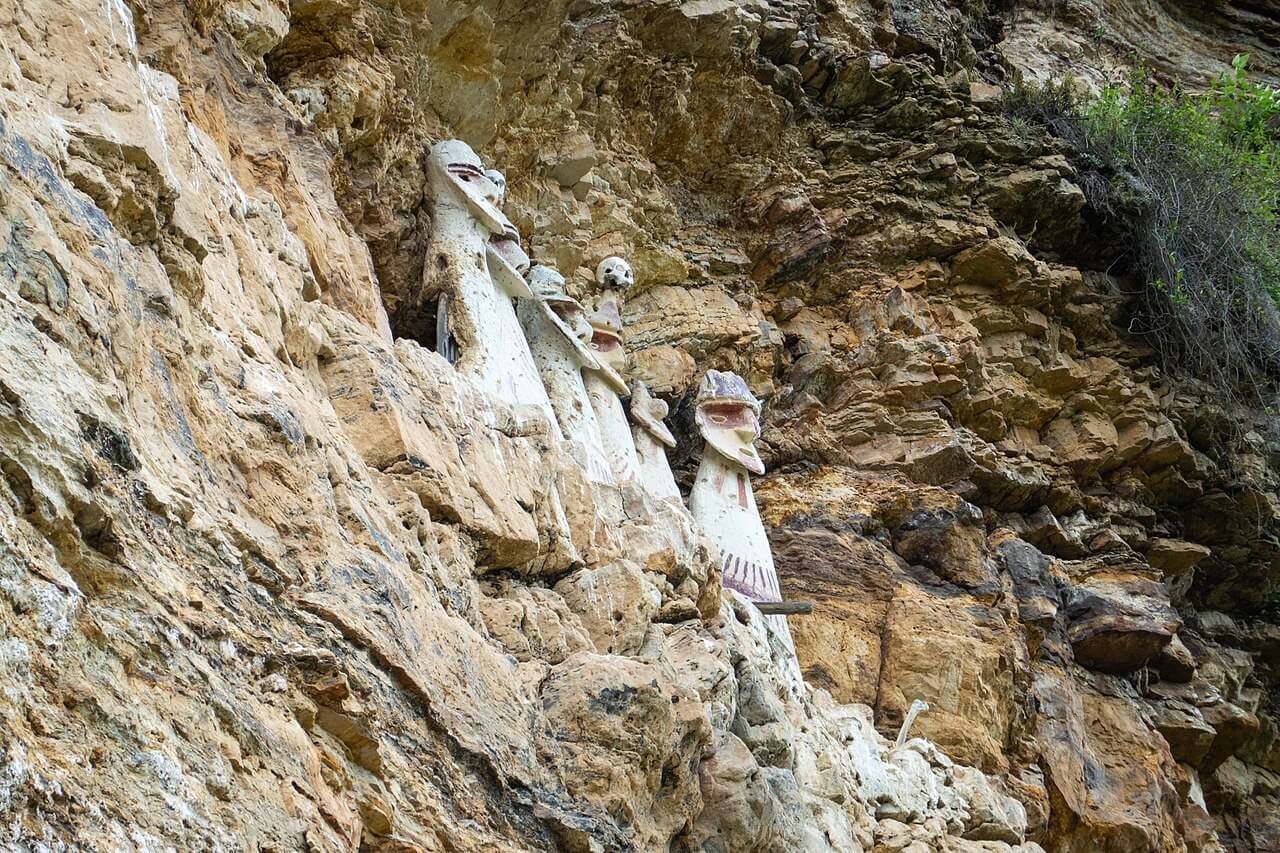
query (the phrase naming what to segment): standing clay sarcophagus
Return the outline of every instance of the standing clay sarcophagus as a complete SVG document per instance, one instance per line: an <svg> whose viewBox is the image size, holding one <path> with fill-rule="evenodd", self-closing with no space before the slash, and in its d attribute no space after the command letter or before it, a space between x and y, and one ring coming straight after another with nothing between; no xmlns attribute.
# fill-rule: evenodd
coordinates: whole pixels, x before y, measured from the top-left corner
<svg viewBox="0 0 1280 853"><path fill-rule="evenodd" d="M560 438L560 430L513 305L513 299L533 296L522 276L530 261L519 245L519 234L500 209L506 184L499 172L486 172L480 158L464 142L453 140L435 144L427 158L433 221L425 274L430 277L430 289L439 292L436 348L483 389L512 405L537 407L548 420L553 437Z"/></svg>
<svg viewBox="0 0 1280 853"><path fill-rule="evenodd" d="M760 404L741 377L733 373L711 370L704 376L695 403L696 422L706 444L690 497L690 513L722 551L722 584L755 602L781 602L781 593L768 537L756 506L750 476L764 473L764 466L753 445L759 434ZM772 615L767 618L794 656L794 648L785 616Z"/></svg>
<svg viewBox="0 0 1280 853"><path fill-rule="evenodd" d="M529 298L533 295L524 279L530 268L530 259L521 246L519 231L508 221L504 231L491 235L487 249L486 258L490 273L502 291L515 299ZM495 169L487 169L484 174L493 184L497 192L497 205L500 211L505 203L507 183L504 173Z"/></svg>
<svg viewBox="0 0 1280 853"><path fill-rule="evenodd" d="M613 257L604 260L597 269L596 280L603 291L595 303L595 310L588 316L593 332L591 348L599 363L599 369L588 369L585 373L587 391L600 426L602 442L616 480L621 481L636 479L640 470L633 439L621 398L629 394L629 389L622 375L626 369L626 355L622 332L621 306L624 292L634 283L633 271L624 259Z"/></svg>
<svg viewBox="0 0 1280 853"><path fill-rule="evenodd" d="M616 482L600 435L601 431L583 376L583 370L601 370L600 362L590 348L593 329L581 304L565 294L565 278L552 268L539 265L530 270L527 279L535 299L520 300L517 311L535 361L560 426L566 438L572 443L574 455L593 481L608 484Z"/></svg>
<svg viewBox="0 0 1280 853"><path fill-rule="evenodd" d="M666 448L674 448L678 442L663 421L670 407L663 401L653 396L646 385L639 380L632 384L630 408L632 423L632 433L639 466L639 479L648 491L656 497L681 499L680 491L674 479L666 453Z"/></svg>

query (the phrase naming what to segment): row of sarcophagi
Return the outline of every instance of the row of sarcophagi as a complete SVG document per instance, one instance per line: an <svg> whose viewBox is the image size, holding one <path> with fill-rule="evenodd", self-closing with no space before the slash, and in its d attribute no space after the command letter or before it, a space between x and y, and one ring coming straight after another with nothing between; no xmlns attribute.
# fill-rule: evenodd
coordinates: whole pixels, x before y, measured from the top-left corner
<svg viewBox="0 0 1280 853"><path fill-rule="evenodd" d="M488 170L465 142L440 142L430 152L428 163L433 222L426 274L429 290L438 294L436 348L483 389L514 406L541 410L555 438L571 441L577 458L592 479L605 484L637 478L658 497L680 497L662 448L675 446L676 440L664 423L668 407L641 382L628 383L622 316L623 300L636 281L630 265L620 257L605 258L595 270L600 294L585 306L567 294L565 278L549 266L531 264L516 229L501 210L507 184L500 171ZM751 473L764 473L754 447L761 405L738 375L711 371L704 377L696 404L698 426L712 448ZM630 397L631 425L621 400Z"/></svg>
<svg viewBox="0 0 1280 853"><path fill-rule="evenodd" d="M635 480L658 499L682 501L665 452L677 442L663 421L668 407L641 382L628 383L622 312L626 292L636 283L631 266L621 257L604 258L595 271L599 293L586 306L567 294L565 278L549 266L533 265L521 246L519 233L502 211L507 182L500 172L489 170L467 144L454 140L435 144L427 158L433 225L424 274L427 292L438 294L436 349L484 390L512 405L541 411L554 439L568 441L574 457L592 480L603 485ZM765 472L753 443L759 435L760 404L739 375L712 370L703 377L695 403L695 419L706 446L689 498L689 511L722 553L722 583L756 602L781 600L768 537L755 504L749 476ZM771 617L785 638L790 641L783 617ZM630 397L630 420L622 400Z"/></svg>

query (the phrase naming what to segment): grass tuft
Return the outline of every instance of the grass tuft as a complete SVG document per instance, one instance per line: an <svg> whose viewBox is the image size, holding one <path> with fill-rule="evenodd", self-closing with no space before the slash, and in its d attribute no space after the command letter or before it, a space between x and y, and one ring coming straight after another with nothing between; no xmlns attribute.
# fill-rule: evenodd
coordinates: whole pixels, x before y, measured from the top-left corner
<svg viewBox="0 0 1280 853"><path fill-rule="evenodd" d="M1004 110L1016 123L1040 125L1072 145L1079 159L1082 186L1089 204L1121 231L1129 248L1128 266L1146 283L1138 297L1131 331L1151 341L1168 371L1189 373L1213 384L1227 401L1275 411L1280 379L1280 141L1280 91L1249 80L1246 56L1237 56L1232 69L1201 94L1160 87L1141 66L1124 84L1109 87L1092 100L1081 99L1071 79L1038 87L1018 83L1005 99Z"/></svg>

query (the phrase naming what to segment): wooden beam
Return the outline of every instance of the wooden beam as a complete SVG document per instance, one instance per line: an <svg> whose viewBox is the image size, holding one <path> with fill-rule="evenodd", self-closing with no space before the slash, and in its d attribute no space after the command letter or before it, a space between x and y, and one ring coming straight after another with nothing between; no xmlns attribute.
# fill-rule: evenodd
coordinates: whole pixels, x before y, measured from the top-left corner
<svg viewBox="0 0 1280 853"><path fill-rule="evenodd" d="M754 602L761 613L765 615L810 615L813 611L813 602Z"/></svg>

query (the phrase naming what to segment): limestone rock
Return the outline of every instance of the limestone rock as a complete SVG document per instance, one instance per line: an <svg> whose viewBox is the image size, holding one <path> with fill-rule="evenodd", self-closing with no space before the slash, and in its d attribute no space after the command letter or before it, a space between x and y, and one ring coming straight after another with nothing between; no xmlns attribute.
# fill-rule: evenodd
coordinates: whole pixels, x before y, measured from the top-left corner
<svg viewBox="0 0 1280 853"><path fill-rule="evenodd" d="M1068 605L1071 643L1076 659L1088 667L1106 672L1130 672L1144 665L1171 641L1181 622L1169 604L1164 587L1154 581L1136 576L1095 572L1076 585Z"/></svg>
<svg viewBox="0 0 1280 853"><path fill-rule="evenodd" d="M1211 553L1210 548L1190 542L1168 539L1153 539L1150 544L1146 556L1151 565L1169 577L1178 577L1189 571Z"/></svg>
<svg viewBox="0 0 1280 853"><path fill-rule="evenodd" d="M1165 369L1129 324L1143 283L1124 277L1122 236L1087 203L1094 174L1065 143L1006 115L999 93L1011 78L1118 80L1135 50L1167 81L1204 89L1241 50L1264 81L1275 82L1280 31L1268 4L1228 0L1213 7L1128 0L1018 5L1014 22L980 3L719 0L544 3L0 0L0 716L4 721L0 838L5 849L618 850L1205 851L1277 849L1279 634L1263 621L1280 551L1277 449L1268 416L1221 403L1214 390ZM441 223L422 154L443 139L462 139L509 179L504 209L538 262L557 266L574 298L596 295L591 270L608 255L632 257L644 290L629 301L630 371L671 404L675 470L687 488L694 463L693 387L707 369L739 371L763 400L759 496L786 598L814 602L814 613L788 619L808 686L783 678L790 652L749 603L721 587L720 556L678 503L592 483L540 420L485 393L441 357L430 243ZM900 749L889 742L917 698L931 705Z"/></svg>
<svg viewBox="0 0 1280 853"><path fill-rule="evenodd" d="M699 765L700 794L705 804L689 836L689 846L694 849L715 850L735 850L758 849L768 844L776 801L767 792L767 781L750 751L735 735L726 732L720 735L710 753Z"/></svg>
<svg viewBox="0 0 1280 853"><path fill-rule="evenodd" d="M633 655L637 653L645 640L649 625L656 615L662 600L660 592L634 563L620 561L577 573L559 582L555 588L567 605L581 620L596 649L606 654Z"/></svg>
<svg viewBox="0 0 1280 853"><path fill-rule="evenodd" d="M1165 739L1175 760L1196 767L1202 763L1216 735L1215 729L1206 722L1198 709L1189 703L1172 700L1156 704L1153 709L1152 720L1154 727Z"/></svg>
<svg viewBox="0 0 1280 853"><path fill-rule="evenodd" d="M1196 660L1179 637L1175 635L1168 645L1161 650L1154 660L1154 665L1162 678L1172 681L1186 682L1191 680L1196 672Z"/></svg>
<svg viewBox="0 0 1280 853"><path fill-rule="evenodd" d="M635 831L638 842L645 847L663 846L702 810L698 766L711 734L707 717L695 694L668 682L653 666L617 656L580 653L553 668L540 693L554 739L568 755L566 783L571 795L588 799L610 812L619 814Z"/></svg>

